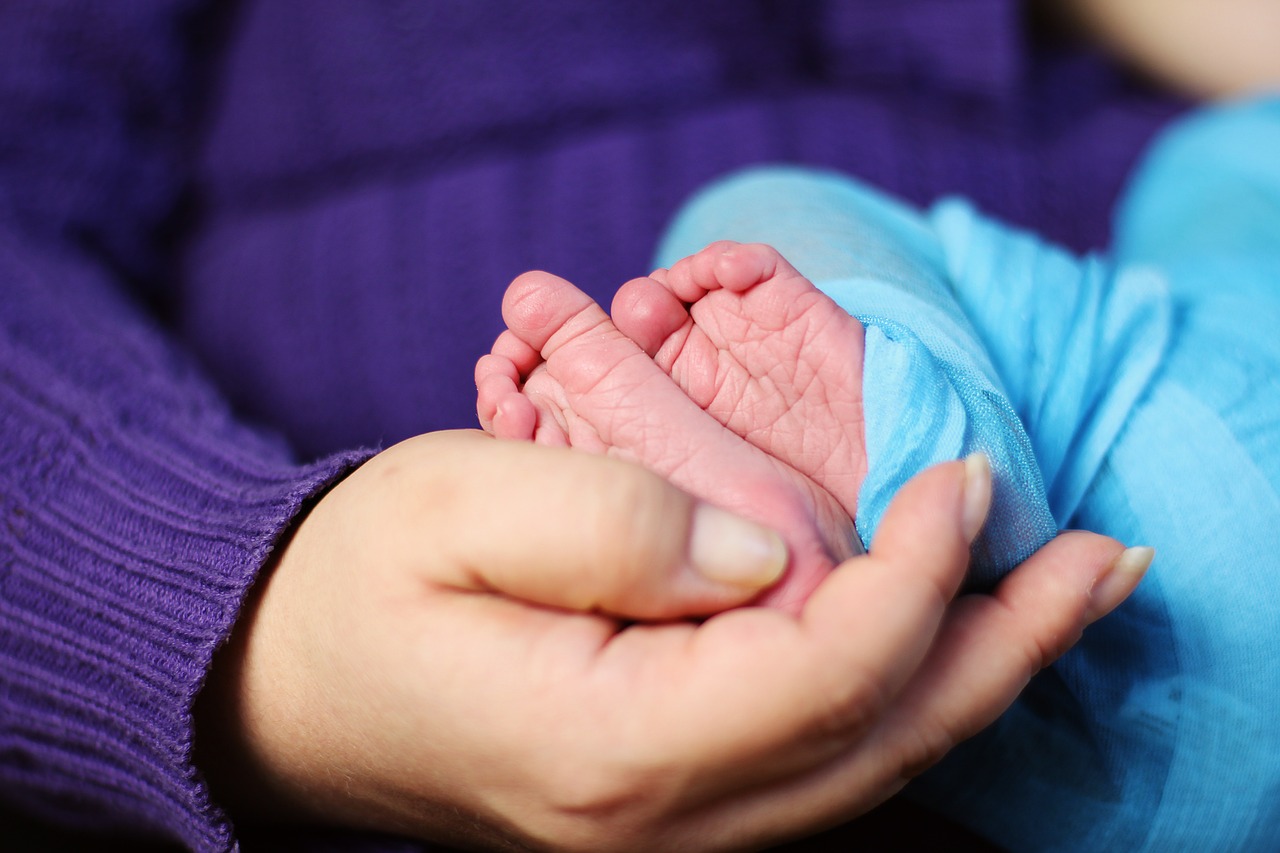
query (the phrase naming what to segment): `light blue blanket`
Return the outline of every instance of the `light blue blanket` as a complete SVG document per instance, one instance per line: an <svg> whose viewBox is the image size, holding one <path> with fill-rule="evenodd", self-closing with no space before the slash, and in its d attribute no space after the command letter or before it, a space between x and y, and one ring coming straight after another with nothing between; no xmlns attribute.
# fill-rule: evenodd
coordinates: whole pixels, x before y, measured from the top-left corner
<svg viewBox="0 0 1280 853"><path fill-rule="evenodd" d="M1064 526L1084 527L1157 549L1156 563L1136 595L1031 687L992 729L960 748L910 789L912 795L1012 850L1280 850L1280 666L1272 660L1280 633L1280 100L1264 99L1204 111L1170 129L1154 147L1130 185L1117 215L1115 244L1106 256L1080 258L949 199L921 213L842 176L779 167L737 175L696 196L675 222L659 252L664 266L716 239L769 242L867 327L864 390L869 472L857 510L858 529L868 541L896 487L924 466L980 449L990 454L997 480L992 515L974 550L973 584L987 586Z"/></svg>

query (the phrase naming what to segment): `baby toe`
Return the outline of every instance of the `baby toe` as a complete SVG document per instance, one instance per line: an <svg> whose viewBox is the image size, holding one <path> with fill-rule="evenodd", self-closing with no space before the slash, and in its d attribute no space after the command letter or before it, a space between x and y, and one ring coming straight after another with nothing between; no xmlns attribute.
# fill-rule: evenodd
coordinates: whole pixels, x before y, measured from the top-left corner
<svg viewBox="0 0 1280 853"><path fill-rule="evenodd" d="M639 278L625 283L615 296L610 310L616 327L652 358L670 337L690 322L688 311L678 297L652 278Z"/></svg>
<svg viewBox="0 0 1280 853"><path fill-rule="evenodd" d="M545 272L535 271L522 274L510 284L503 299L502 315L509 331L535 351L541 353L552 338L571 324L574 319L596 307L593 299L566 280Z"/></svg>
<svg viewBox="0 0 1280 853"><path fill-rule="evenodd" d="M492 433L498 438L513 440L534 440L538 419L537 412L531 401L521 394L512 390L512 392L504 395L496 405L492 423Z"/></svg>

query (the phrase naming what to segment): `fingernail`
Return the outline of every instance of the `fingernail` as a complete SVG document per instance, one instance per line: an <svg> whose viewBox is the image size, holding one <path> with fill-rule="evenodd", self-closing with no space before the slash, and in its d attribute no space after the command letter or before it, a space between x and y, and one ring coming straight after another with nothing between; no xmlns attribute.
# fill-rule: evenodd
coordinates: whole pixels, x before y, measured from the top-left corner
<svg viewBox="0 0 1280 853"><path fill-rule="evenodd" d="M1085 617L1090 624L1110 612L1124 600L1136 587L1145 575L1154 558L1155 552L1154 548L1142 546L1127 548L1096 581L1090 591L1090 603Z"/></svg>
<svg viewBox="0 0 1280 853"><path fill-rule="evenodd" d="M788 547L776 532L706 503L699 504L695 512L690 547L690 557L693 567L706 578L719 583L762 588L778 580L786 568Z"/></svg>
<svg viewBox="0 0 1280 853"><path fill-rule="evenodd" d="M968 542L973 542L981 529L989 511L992 495L992 483L990 463L987 456L982 453L973 453L964 460L965 473L962 518L962 530Z"/></svg>

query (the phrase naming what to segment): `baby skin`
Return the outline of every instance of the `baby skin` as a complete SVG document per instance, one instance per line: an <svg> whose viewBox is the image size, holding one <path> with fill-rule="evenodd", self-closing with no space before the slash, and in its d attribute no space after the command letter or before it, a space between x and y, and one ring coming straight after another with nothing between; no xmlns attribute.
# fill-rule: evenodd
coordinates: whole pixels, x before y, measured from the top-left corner
<svg viewBox="0 0 1280 853"><path fill-rule="evenodd" d="M636 461L703 499L780 530L792 555L784 578L760 599L760 603L795 611L836 563L862 551L851 519L866 468L861 399L863 328L768 246L718 242L666 269L626 283L615 296L611 317L571 283L543 272L526 273L511 284L503 301L503 317L508 327L477 365L478 415L485 430L498 437L578 448Z"/></svg>

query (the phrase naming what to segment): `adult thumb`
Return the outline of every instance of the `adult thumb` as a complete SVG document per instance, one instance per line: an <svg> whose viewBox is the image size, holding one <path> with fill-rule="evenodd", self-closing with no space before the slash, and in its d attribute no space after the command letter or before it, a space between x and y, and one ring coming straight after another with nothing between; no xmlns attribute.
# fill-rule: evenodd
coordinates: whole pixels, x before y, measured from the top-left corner
<svg viewBox="0 0 1280 853"><path fill-rule="evenodd" d="M453 563L469 569L452 582L538 604L584 612L599 611L626 618L650 620L706 615L747 602L780 578L787 565L787 548L778 533L692 497L639 465L579 451L477 437L469 439L484 444L469 456L467 487L454 489L450 506L455 514Z"/></svg>

